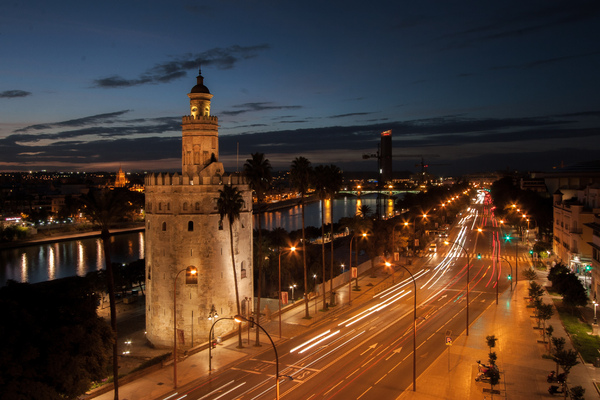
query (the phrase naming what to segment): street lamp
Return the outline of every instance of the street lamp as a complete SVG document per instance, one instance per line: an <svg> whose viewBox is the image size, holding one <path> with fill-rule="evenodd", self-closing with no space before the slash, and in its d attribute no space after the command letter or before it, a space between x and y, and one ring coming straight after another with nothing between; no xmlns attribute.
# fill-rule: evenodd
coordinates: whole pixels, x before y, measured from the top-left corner
<svg viewBox="0 0 600 400"><path fill-rule="evenodd" d="M291 289L292 293L292 304L296 303L295 302L294 295L294 289L296 288L296 284L292 284L294 285L290 285L289 288Z"/></svg>
<svg viewBox="0 0 600 400"><path fill-rule="evenodd" d="M511 291L513 290L512 277L513 270L512 272L512 266L508 260L503 256L501 256L502 259L506 261L509 265L511 270L511 273L509 277L511 287Z"/></svg>
<svg viewBox="0 0 600 400"><path fill-rule="evenodd" d="M416 349L417 351L416 342L416 336L417 306L417 291L416 282L414 277L412 273L404 266L399 264L394 264L402 268L408 272L413 282L414 288L414 299L413 322L413 391L416 391ZM384 264L389 267L391 265L388 261Z"/></svg>
<svg viewBox="0 0 600 400"><path fill-rule="evenodd" d="M217 315L214 318L215 320L211 326L210 330L209 331L209 372L213 371L212 370L212 356L213 340L210 339L214 337L214 327L216 323L225 320L233 320L233 318L229 317L223 317L219 319Z"/></svg>
<svg viewBox="0 0 600 400"><path fill-rule="evenodd" d="M317 308L318 296L316 294L316 284L317 275L315 274L313 274L314 281L315 295L315 316L317 313Z"/></svg>
<svg viewBox="0 0 600 400"><path fill-rule="evenodd" d="M278 290L279 296L278 303L278 308L279 314L278 312L279 326L279 337L281 338L282 334L281 327L281 256L282 252L280 248L278 259ZM289 250L289 252L294 252L296 249L293 245Z"/></svg>
<svg viewBox="0 0 600 400"><path fill-rule="evenodd" d="M592 323L597 324L596 311L596 307L597 309L598 304L595 298L594 298L593 302L594 308L594 322Z"/></svg>
<svg viewBox="0 0 600 400"><path fill-rule="evenodd" d="M279 368L278 355L276 347L271 337L265 329L260 325L256 322L254 322L265 334L269 339L272 345L275 355L276 375L275 373L276 385L276 399L278 400L280 399L279 378ZM236 315L234 318L235 322L240 323L244 321L250 322L246 318L240 315Z"/></svg>
<svg viewBox="0 0 600 400"><path fill-rule="evenodd" d="M354 234L351 239L350 242L349 272L349 282L348 295L349 303L347 304L351 304L351 293L352 289L351 285L352 279L352 245L353 239L356 243L356 252L355 250L356 256L355 258L356 262L357 269L358 265L358 241L355 240L357 236L358 235ZM356 278L356 288L358 291L358 278ZM367 233L363 232L361 237L366 237Z"/></svg>
<svg viewBox="0 0 600 400"><path fill-rule="evenodd" d="M214 319L216 321L219 317L215 307L214 304L211 306L211 310L209 312L208 316L208 320L211 321ZM214 339L214 335L208 340L211 340L211 346Z"/></svg>
<svg viewBox="0 0 600 400"><path fill-rule="evenodd" d="M470 259L469 254L465 248L460 244L459 243L446 240L444 242L446 245L451 243L456 245L460 247L465 253L467 258L467 271L466 278L467 276L466 298L467 303L466 306L466 336L470 335L469 334L469 292L470 278L469 274L470 266Z"/></svg>
<svg viewBox="0 0 600 400"><path fill-rule="evenodd" d="M176 307L177 279L180 273L186 271L186 284L197 284L197 268L193 266L189 266L177 272L174 281L173 304L173 329L174 333L173 356L173 381L174 389L178 388L177 387L177 318Z"/></svg>

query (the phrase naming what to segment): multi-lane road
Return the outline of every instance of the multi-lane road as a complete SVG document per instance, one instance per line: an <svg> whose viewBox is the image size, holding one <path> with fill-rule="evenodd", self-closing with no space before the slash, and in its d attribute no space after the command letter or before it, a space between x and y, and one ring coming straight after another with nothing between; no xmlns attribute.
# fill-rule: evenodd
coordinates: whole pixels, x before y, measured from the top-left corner
<svg viewBox="0 0 600 400"><path fill-rule="evenodd" d="M413 390L413 338L414 284L409 274L396 266L395 285L373 295L372 299L322 322L311 331L277 346L280 380L280 398L300 400L324 399L393 399L406 390ZM408 267L415 278L417 299L416 344L416 376L420 374L447 349L447 343L467 331L467 321L472 323L488 307L496 301L496 293L507 289L510 285L508 278L510 271L506 262L500 263L507 249L485 192L481 192L470 208L464 212L451 230L448 238L437 238L437 251ZM244 361L204 382L196 382L185 395L187 399L244 399L248 400L273 399L276 393L275 360L273 351L265 351L259 356ZM469 278L468 315L467 319L467 273Z"/></svg>

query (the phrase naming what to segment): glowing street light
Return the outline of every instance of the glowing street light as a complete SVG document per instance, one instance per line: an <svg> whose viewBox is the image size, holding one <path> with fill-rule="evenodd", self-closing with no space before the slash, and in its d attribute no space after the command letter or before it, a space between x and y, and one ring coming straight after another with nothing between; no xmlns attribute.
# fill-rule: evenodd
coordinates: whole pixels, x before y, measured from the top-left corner
<svg viewBox="0 0 600 400"><path fill-rule="evenodd" d="M188 267L181 270L176 274L174 281L173 304L173 329L174 333L173 356L173 385L175 390L177 387L177 320L176 307L177 279L180 273L186 271L186 284L197 284L198 279L197 276L198 271L196 267L192 266L188 266Z"/></svg>
<svg viewBox="0 0 600 400"><path fill-rule="evenodd" d="M282 252L280 249L278 259L278 287L279 293L278 306L279 314L278 312L279 324L279 337L281 338L282 334L281 325L281 275L281 256ZM296 247L292 246L289 250L289 252L295 252L296 248Z"/></svg>

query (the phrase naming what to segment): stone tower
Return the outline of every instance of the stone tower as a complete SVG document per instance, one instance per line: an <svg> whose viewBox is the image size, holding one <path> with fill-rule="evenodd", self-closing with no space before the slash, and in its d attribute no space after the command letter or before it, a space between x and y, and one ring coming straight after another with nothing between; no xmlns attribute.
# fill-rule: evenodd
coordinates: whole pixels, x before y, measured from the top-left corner
<svg viewBox="0 0 600 400"><path fill-rule="evenodd" d="M248 316L253 302L252 244L252 192L244 178L236 174L225 174L223 164L219 162L218 139L218 118L209 114L212 95L204 84L200 72L196 84L188 95L190 103L190 114L182 117L182 174L170 174L166 173L150 174L145 177L146 209L146 324L147 338L154 346L161 347L173 346L174 333L173 322L174 288L176 284L177 305L176 314L178 346L186 348L208 341L209 330L214 321L208 319L209 313L216 311L220 317L234 316L237 311L229 238L229 224L227 217L221 222L217 207L217 200L224 185L233 185L243 194L244 206L239 219L233 224L234 248L241 311ZM179 275L175 284L176 275L190 265L198 269L198 284L186 284L185 272ZM224 320L215 325L216 336L234 329L234 321Z"/></svg>

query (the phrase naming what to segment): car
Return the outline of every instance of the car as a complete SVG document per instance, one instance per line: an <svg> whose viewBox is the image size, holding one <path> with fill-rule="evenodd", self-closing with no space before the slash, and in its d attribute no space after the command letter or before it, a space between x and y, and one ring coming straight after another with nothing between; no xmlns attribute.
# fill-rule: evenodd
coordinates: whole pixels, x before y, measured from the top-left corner
<svg viewBox="0 0 600 400"><path fill-rule="evenodd" d="M436 252L437 250L437 245L435 243L431 243L429 246L429 252Z"/></svg>

